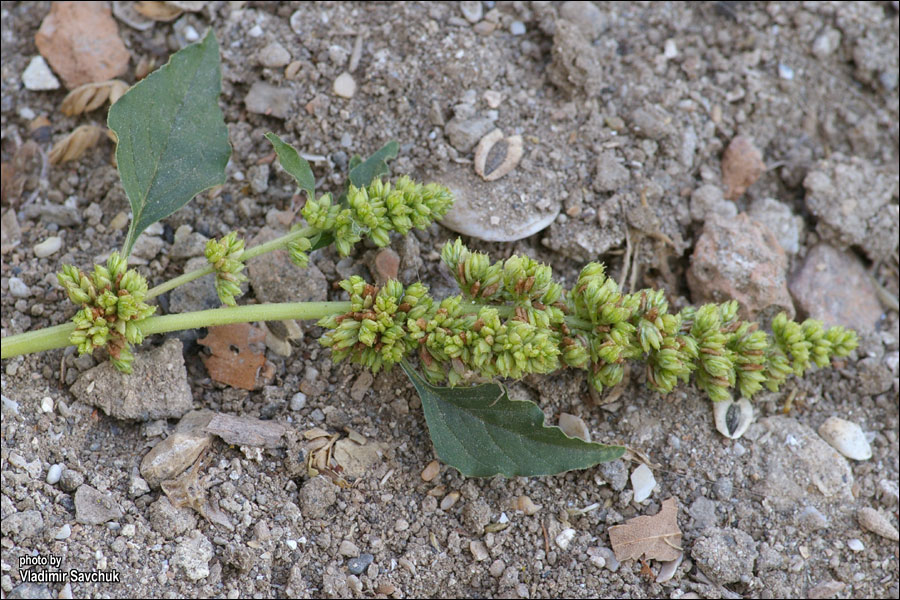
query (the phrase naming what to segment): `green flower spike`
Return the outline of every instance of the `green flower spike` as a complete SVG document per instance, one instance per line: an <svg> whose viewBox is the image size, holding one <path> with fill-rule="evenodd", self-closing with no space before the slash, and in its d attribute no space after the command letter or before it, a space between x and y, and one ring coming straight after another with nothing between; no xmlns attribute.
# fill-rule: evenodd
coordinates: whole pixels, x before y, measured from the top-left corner
<svg viewBox="0 0 900 600"><path fill-rule="evenodd" d="M108 259L106 266L96 265L90 277L69 264L56 276L71 300L83 308L72 318L76 328L68 340L77 347L79 354L93 352L95 348L106 347L116 368L129 374L134 357L130 349L130 344L139 344L143 339L140 323L155 312L156 308L143 302L148 290L146 280L135 270L127 270L127 260L115 251Z"/></svg>
<svg viewBox="0 0 900 600"><path fill-rule="evenodd" d="M231 307L236 305L235 297L242 295L241 284L248 279L242 272L245 266L241 258L244 252L244 240L237 238L236 232L231 232L220 240L209 240L206 246L205 255L208 261L216 270L215 288L220 300Z"/></svg>

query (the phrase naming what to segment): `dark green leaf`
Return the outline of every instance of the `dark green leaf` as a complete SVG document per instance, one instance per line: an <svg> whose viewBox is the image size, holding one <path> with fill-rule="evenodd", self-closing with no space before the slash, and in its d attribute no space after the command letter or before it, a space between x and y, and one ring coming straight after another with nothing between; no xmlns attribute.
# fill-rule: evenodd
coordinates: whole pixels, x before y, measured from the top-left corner
<svg viewBox="0 0 900 600"><path fill-rule="evenodd" d="M109 109L108 124L118 138L116 157L122 184L131 204L133 216L123 253L129 255L136 238L150 225L166 217L185 205L197 194L225 181L225 167L231 153L226 126L218 102L221 85L219 50L215 36L211 30L202 41L186 47L172 56L168 63L135 85Z"/></svg>
<svg viewBox="0 0 900 600"><path fill-rule="evenodd" d="M280 164L296 181L301 190L305 191L309 200L315 200L315 177L309 164L299 153L295 148L281 140L278 136L270 132L264 136L270 141L274 147Z"/></svg>
<svg viewBox="0 0 900 600"><path fill-rule="evenodd" d="M352 170L363 162L361 157L357 154L354 154L349 160L349 170L353 171Z"/></svg>
<svg viewBox="0 0 900 600"><path fill-rule="evenodd" d="M450 388L432 386L404 361L401 365L417 390L421 399L432 441L441 460L459 470L464 476L489 477L499 473L507 477L552 475L575 469L583 469L622 457L626 448L587 442L566 436L559 428L544 426L544 414L533 402L511 400L502 385L485 384L474 387Z"/></svg>
<svg viewBox="0 0 900 600"><path fill-rule="evenodd" d="M311 247L309 252L331 245L334 240L333 232L328 231L323 231L311 239Z"/></svg>
<svg viewBox="0 0 900 600"><path fill-rule="evenodd" d="M388 167L386 161L394 158L398 155L399 149L399 144L395 141L390 141L367 159L359 164L352 167L349 173L349 179L352 184L358 188L367 186L375 179L390 172Z"/></svg>

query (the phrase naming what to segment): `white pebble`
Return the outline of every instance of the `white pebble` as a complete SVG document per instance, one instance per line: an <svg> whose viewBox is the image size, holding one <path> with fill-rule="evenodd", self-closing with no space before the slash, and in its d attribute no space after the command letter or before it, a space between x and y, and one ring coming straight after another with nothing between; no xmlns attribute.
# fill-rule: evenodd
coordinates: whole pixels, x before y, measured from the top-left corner
<svg viewBox="0 0 900 600"><path fill-rule="evenodd" d="M54 405L53 399L48 396L42 399L41 404L41 410L45 413L49 413L53 411Z"/></svg>
<svg viewBox="0 0 900 600"><path fill-rule="evenodd" d="M307 397L303 392L299 392L294 394L290 402L290 409L294 411L298 411L303 409L306 405Z"/></svg>
<svg viewBox="0 0 900 600"><path fill-rule="evenodd" d="M185 40L191 43L196 42L200 38L199 34L193 26L189 25L183 30Z"/></svg>
<svg viewBox="0 0 900 600"><path fill-rule="evenodd" d="M33 250L36 257L41 258L47 257L57 252L62 246L62 241L60 237L56 236L51 236L44 241L34 246Z"/></svg>
<svg viewBox="0 0 900 600"><path fill-rule="evenodd" d="M65 524L60 527L56 534L54 536L55 539L60 540L64 540L69 538L71 534L71 527L69 524Z"/></svg>
<svg viewBox="0 0 900 600"><path fill-rule="evenodd" d="M46 479L46 482L51 485L55 485L60 480L62 471L62 464L54 464L49 467Z"/></svg>
<svg viewBox="0 0 900 600"><path fill-rule="evenodd" d="M9 278L9 289L11 296L19 298L26 298L30 296L31 292L29 287L21 278L15 277Z"/></svg>
<svg viewBox="0 0 900 600"><path fill-rule="evenodd" d="M333 85L333 91L336 95L347 99L352 98L356 91L356 83L352 76L349 73L345 72L338 76Z"/></svg>
<svg viewBox="0 0 900 600"><path fill-rule="evenodd" d="M253 26L248 32L248 35L251 37L257 38L263 35L263 29L258 25Z"/></svg>
<svg viewBox="0 0 900 600"><path fill-rule="evenodd" d="M847 544L850 549L855 552L862 552L865 548L864 544L857 538L852 539L848 540Z"/></svg>
<svg viewBox="0 0 900 600"><path fill-rule="evenodd" d="M460 9L465 19L471 23L474 24L481 20L483 16L483 7L480 0L463 0L460 4Z"/></svg>
<svg viewBox="0 0 900 600"><path fill-rule="evenodd" d="M664 57L667 59L672 59L678 56L678 52L677 45L674 39L669 38L664 44Z"/></svg>
<svg viewBox="0 0 900 600"><path fill-rule="evenodd" d="M856 460L869 460L872 456L871 446L862 430L857 424L837 417L830 417L818 428L818 433L822 438L846 457Z"/></svg>
<svg viewBox="0 0 900 600"><path fill-rule="evenodd" d="M567 550L576 533L576 530L572 528L565 528L561 533L556 536L555 541L557 545L563 550Z"/></svg>
<svg viewBox="0 0 900 600"><path fill-rule="evenodd" d="M635 469L631 476L631 481L634 492L634 502L639 503L648 498L651 494L656 484L656 481L651 470L644 464L641 465Z"/></svg>
<svg viewBox="0 0 900 600"><path fill-rule="evenodd" d="M520 21L513 21L510 25L510 32L514 35L519 36L517 35L522 35L526 33L526 28L524 24Z"/></svg>
<svg viewBox="0 0 900 600"><path fill-rule="evenodd" d="M778 68L779 78L786 80L792 80L794 77L794 71L792 67L783 63L779 63Z"/></svg>
<svg viewBox="0 0 900 600"><path fill-rule="evenodd" d="M46 90L54 90L60 87L59 81L52 72L42 56L38 55L32 59L22 75L22 79L23 83L27 89L35 91Z"/></svg>

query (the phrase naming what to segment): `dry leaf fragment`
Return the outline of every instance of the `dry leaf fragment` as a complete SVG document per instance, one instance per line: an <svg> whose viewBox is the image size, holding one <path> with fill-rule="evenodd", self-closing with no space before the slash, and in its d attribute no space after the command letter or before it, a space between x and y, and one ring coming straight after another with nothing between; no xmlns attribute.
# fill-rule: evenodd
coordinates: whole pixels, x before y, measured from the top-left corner
<svg viewBox="0 0 900 600"><path fill-rule="evenodd" d="M265 333L247 323L239 323L210 328L207 336L198 342L210 348L212 355L202 359L212 379L230 386L250 390L260 387L268 377L274 375L274 370L268 367L263 353Z"/></svg>
<svg viewBox="0 0 900 600"><path fill-rule="evenodd" d="M675 560L682 551L681 544L682 533L677 525L677 505L674 497L664 500L658 514L653 516L639 516L628 520L625 524L610 527L608 531L612 548L618 561L638 558L642 556L661 561Z"/></svg>
<svg viewBox="0 0 900 600"><path fill-rule="evenodd" d="M251 417L237 416L219 413L214 416L205 428L206 432L220 437L228 444L233 445L273 448L282 447L285 443L283 437L287 429L283 424L273 421L265 421Z"/></svg>
<svg viewBox="0 0 900 600"><path fill-rule="evenodd" d="M49 162L54 165L79 158L90 148L96 145L105 132L105 128L94 125L82 125L77 128L71 133L53 146L49 154Z"/></svg>
<svg viewBox="0 0 900 600"><path fill-rule="evenodd" d="M179 8L168 3L160 1L144 0L136 3L134 7L137 12L146 17L155 21L168 22L173 21L181 15L183 11Z"/></svg>
<svg viewBox="0 0 900 600"><path fill-rule="evenodd" d="M128 83L117 79L93 83L87 83L79 86L67 94L62 103L60 109L65 116L72 116L92 111L100 107L108 100L111 106L128 90Z"/></svg>

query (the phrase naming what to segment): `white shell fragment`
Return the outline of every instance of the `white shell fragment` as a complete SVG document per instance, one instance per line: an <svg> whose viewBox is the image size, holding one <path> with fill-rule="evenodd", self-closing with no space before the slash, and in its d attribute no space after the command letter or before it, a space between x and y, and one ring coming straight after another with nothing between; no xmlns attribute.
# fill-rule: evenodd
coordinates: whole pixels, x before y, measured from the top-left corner
<svg viewBox="0 0 900 600"><path fill-rule="evenodd" d="M517 166L523 155L523 141L520 135L505 137L501 129L495 129L481 139L475 151L474 166L476 173L486 181L494 181L508 174Z"/></svg>
<svg viewBox="0 0 900 600"><path fill-rule="evenodd" d="M744 434L749 426L753 422L754 416L753 409L751 403L746 398L742 398L737 401L731 400L727 400L713 403L713 409L716 428L723 435L731 439L738 439Z"/></svg>
<svg viewBox="0 0 900 600"><path fill-rule="evenodd" d="M567 413L561 413L559 417L559 427L564 434L571 438L579 438L586 442L590 443L591 439L590 432L584 420L574 415Z"/></svg>
<svg viewBox="0 0 900 600"><path fill-rule="evenodd" d="M642 464L634 470L631 476L631 481L634 492L633 502L640 503L649 497L656 484L656 481L650 468L646 464Z"/></svg>
<svg viewBox="0 0 900 600"><path fill-rule="evenodd" d="M829 417L818 429L819 435L842 454L848 458L856 460L869 460L872 456L871 447L859 425L837 417Z"/></svg>
<svg viewBox="0 0 900 600"><path fill-rule="evenodd" d="M574 538L576 534L576 530L572 528L566 528L560 533L556 536L555 541L558 547L565 551L567 550L571 542Z"/></svg>
<svg viewBox="0 0 900 600"><path fill-rule="evenodd" d="M667 582L673 577L684 558L684 554L682 551L677 558L670 561L661 562L663 563L655 581L655 582L659 584Z"/></svg>

